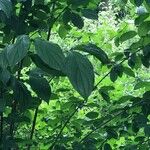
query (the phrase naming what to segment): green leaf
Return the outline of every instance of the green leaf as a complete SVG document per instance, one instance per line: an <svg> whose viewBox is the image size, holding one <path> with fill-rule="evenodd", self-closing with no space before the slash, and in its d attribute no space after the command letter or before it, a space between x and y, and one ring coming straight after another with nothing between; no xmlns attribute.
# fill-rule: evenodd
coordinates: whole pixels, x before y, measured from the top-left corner
<svg viewBox="0 0 150 150"><path fill-rule="evenodd" d="M149 17L149 13L145 13L140 15L135 19L135 25L137 26L141 24L145 19Z"/></svg>
<svg viewBox="0 0 150 150"><path fill-rule="evenodd" d="M134 71L131 71L133 70L128 67L123 67L123 72L127 75L133 77L135 77L135 75Z"/></svg>
<svg viewBox="0 0 150 150"><path fill-rule="evenodd" d="M12 13L12 4L10 0L0 0L0 10L1 10L8 16L6 17L10 17Z"/></svg>
<svg viewBox="0 0 150 150"><path fill-rule="evenodd" d="M114 68L112 68L110 74L110 78L112 82L115 82L117 80L118 76L118 75Z"/></svg>
<svg viewBox="0 0 150 150"><path fill-rule="evenodd" d="M50 75L59 77L60 76L66 76L63 72L55 69L50 68L47 64L43 62L37 54L31 54L30 56L35 65L46 73L48 73Z"/></svg>
<svg viewBox="0 0 150 150"><path fill-rule="evenodd" d="M88 53L94 56L98 59L104 64L108 64L109 63L109 59L106 53L100 48L95 45L90 43L91 44L83 45L79 45L73 48L73 49L78 50L80 50Z"/></svg>
<svg viewBox="0 0 150 150"><path fill-rule="evenodd" d="M84 22L80 15L79 15L76 13L72 13L71 16L71 22L72 22L74 26L79 27L77 28L82 29L84 25Z"/></svg>
<svg viewBox="0 0 150 150"><path fill-rule="evenodd" d="M81 5L87 5L88 4L90 0L67 0L67 2L70 6L71 3L72 5L77 7Z"/></svg>
<svg viewBox="0 0 150 150"><path fill-rule="evenodd" d="M21 111L25 111L27 109L31 107L31 102L32 98L31 94L25 85L20 81L19 81L12 77L11 82L11 87L12 87L14 94L13 92L14 100L19 104L18 107Z"/></svg>
<svg viewBox="0 0 150 150"><path fill-rule="evenodd" d="M147 4L150 4L150 0L145 0Z"/></svg>
<svg viewBox="0 0 150 150"><path fill-rule="evenodd" d="M91 119L94 119L98 117L99 114L96 112L90 112L86 114L86 118L87 117Z"/></svg>
<svg viewBox="0 0 150 150"><path fill-rule="evenodd" d="M139 82L135 85L134 90L140 89L141 88L150 88L150 82L146 81L142 81L140 82Z"/></svg>
<svg viewBox="0 0 150 150"><path fill-rule="evenodd" d="M140 6L143 2L145 0L134 0L134 3L137 5L135 6Z"/></svg>
<svg viewBox="0 0 150 150"><path fill-rule="evenodd" d="M146 36L146 33L147 35L150 30L150 21L146 21L142 23L141 23L138 28L138 32L139 36Z"/></svg>
<svg viewBox="0 0 150 150"><path fill-rule="evenodd" d="M0 98L0 113L4 112L6 105L6 100L2 98Z"/></svg>
<svg viewBox="0 0 150 150"><path fill-rule="evenodd" d="M104 150L112 150L111 146L109 145L111 144L105 143L104 146Z"/></svg>
<svg viewBox="0 0 150 150"><path fill-rule="evenodd" d="M138 34L134 31L129 31L121 35L120 39L118 40L122 43L125 42L125 41L130 39L136 36Z"/></svg>
<svg viewBox="0 0 150 150"><path fill-rule="evenodd" d="M92 64L90 63L88 59L79 53L77 52L72 52L67 56L65 66L65 71L69 79L73 86L80 94L83 98L87 99L93 90L94 86L94 73Z"/></svg>
<svg viewBox="0 0 150 150"><path fill-rule="evenodd" d="M3 83L4 84L6 85L10 78L10 74L8 70L5 68L6 69L2 69L0 73L0 79Z"/></svg>
<svg viewBox="0 0 150 150"><path fill-rule="evenodd" d="M144 128L144 130L145 136L150 137L150 125L146 125Z"/></svg>
<svg viewBox="0 0 150 150"><path fill-rule="evenodd" d="M49 42L43 40L39 38L38 37L35 41L35 48L39 57L40 57L43 62L47 64L50 68L55 69L61 71L64 65L65 56L64 55L61 48L60 49L59 45Z"/></svg>
<svg viewBox="0 0 150 150"><path fill-rule="evenodd" d="M82 15L87 18L90 19L98 20L98 12L95 10L88 9L84 9L83 11L82 9Z"/></svg>
<svg viewBox="0 0 150 150"><path fill-rule="evenodd" d="M31 75L29 79L29 83L34 92L36 93L38 97L42 99L48 103L49 103L49 102L51 95L51 90L50 86L48 82L45 78Z"/></svg>
<svg viewBox="0 0 150 150"><path fill-rule="evenodd" d="M27 50L29 49L30 45L30 40L28 36L26 35L21 35L23 36L19 36L17 39L16 43L12 45L9 45L7 48L7 58L10 66L14 66L13 67L23 59L27 54Z"/></svg>
<svg viewBox="0 0 150 150"><path fill-rule="evenodd" d="M6 68L8 66L8 62L6 54L6 49L3 49L5 50L1 52L0 55L0 67L2 68Z"/></svg>

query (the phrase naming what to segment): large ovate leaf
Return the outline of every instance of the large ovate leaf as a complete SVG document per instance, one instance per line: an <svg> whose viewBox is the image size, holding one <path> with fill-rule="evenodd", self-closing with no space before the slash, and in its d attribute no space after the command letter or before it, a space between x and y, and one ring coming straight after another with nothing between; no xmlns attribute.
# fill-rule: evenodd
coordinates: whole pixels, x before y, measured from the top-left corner
<svg viewBox="0 0 150 150"><path fill-rule="evenodd" d="M83 45L79 45L73 48L73 49L78 50L80 50L88 53L94 56L98 59L104 64L108 64L109 63L109 59L106 53L100 48L95 45L90 43L91 44Z"/></svg>
<svg viewBox="0 0 150 150"><path fill-rule="evenodd" d="M61 47L60 49L59 45L49 42L45 41L41 39L37 38L35 41L35 48L39 57L41 58L43 62L47 64L50 68L58 70L62 70L64 63L65 57L63 53Z"/></svg>
<svg viewBox="0 0 150 150"><path fill-rule="evenodd" d="M55 69L50 68L47 64L42 61L40 57L36 54L31 54L30 56L35 65L42 70L50 75L59 77L60 76L66 76L63 72Z"/></svg>
<svg viewBox="0 0 150 150"><path fill-rule="evenodd" d="M1 10L8 16L6 17L10 17L12 12L12 5L11 0L0 0L0 10Z"/></svg>
<svg viewBox="0 0 150 150"><path fill-rule="evenodd" d="M50 86L48 82L45 78L31 75L29 79L29 83L31 87L35 92L38 96L38 97L42 99L48 103L50 99L51 95L51 90Z"/></svg>
<svg viewBox="0 0 150 150"><path fill-rule="evenodd" d="M9 45L7 48L7 58L10 66L14 66L22 60L27 54L27 52L30 46L30 40L28 36L26 35L21 35L23 36L19 36L17 39L16 43L12 45Z"/></svg>
<svg viewBox="0 0 150 150"><path fill-rule="evenodd" d="M69 79L73 86L80 94L83 98L87 99L91 93L94 87L94 74L93 67L89 61L86 57L77 52L71 52L67 57L65 63L65 71Z"/></svg>

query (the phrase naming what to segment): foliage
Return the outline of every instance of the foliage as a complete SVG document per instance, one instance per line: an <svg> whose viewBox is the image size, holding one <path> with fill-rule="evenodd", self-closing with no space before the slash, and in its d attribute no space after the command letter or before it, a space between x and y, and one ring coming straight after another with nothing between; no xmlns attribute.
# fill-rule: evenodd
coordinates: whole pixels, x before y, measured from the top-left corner
<svg viewBox="0 0 150 150"><path fill-rule="evenodd" d="M93 150L100 149L104 150L119 149L131 150L135 149L146 150L150 149L150 143L149 139L150 133L150 78L149 74L150 60L150 0L112 0L111 2L99 0L0 0L0 119L0 149L36 149L63 150L67 149L80 150ZM138 9L137 13L134 11Z"/></svg>

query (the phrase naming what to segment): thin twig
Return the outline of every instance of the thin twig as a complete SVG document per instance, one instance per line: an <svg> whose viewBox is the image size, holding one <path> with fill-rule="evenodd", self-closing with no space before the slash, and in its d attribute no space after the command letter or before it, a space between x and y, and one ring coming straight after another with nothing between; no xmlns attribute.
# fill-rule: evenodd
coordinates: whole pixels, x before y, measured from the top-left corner
<svg viewBox="0 0 150 150"><path fill-rule="evenodd" d="M80 143L83 143L81 142L85 141L85 139L86 139L93 133L107 124L117 117L119 116L128 110L131 110L129 109L133 108L138 105L144 102L143 100L141 101L136 103L130 107L127 107L125 108L120 112L106 121L101 124L95 129L89 132L86 136L81 139Z"/></svg>
<svg viewBox="0 0 150 150"><path fill-rule="evenodd" d="M79 107L78 106L75 110L69 117L64 124L60 131L57 135L53 143L50 147L49 150L52 150L55 145L60 137L64 129L70 121L73 116L74 116L77 111L78 111Z"/></svg>
<svg viewBox="0 0 150 150"><path fill-rule="evenodd" d="M33 120L31 132L30 137L29 139L32 140L33 138L33 136L35 129L36 122L38 113L38 107L37 107L34 114L34 119ZM27 150L30 150L31 145L28 145Z"/></svg>

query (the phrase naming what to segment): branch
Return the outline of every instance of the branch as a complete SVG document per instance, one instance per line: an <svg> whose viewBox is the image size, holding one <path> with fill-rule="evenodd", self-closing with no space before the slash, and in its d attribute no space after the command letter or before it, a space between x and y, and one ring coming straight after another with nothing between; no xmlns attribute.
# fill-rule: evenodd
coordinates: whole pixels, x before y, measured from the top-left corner
<svg viewBox="0 0 150 150"><path fill-rule="evenodd" d="M126 107L120 112L111 118L101 124L95 129L89 132L86 136L81 139L80 143L81 143L86 139L93 133L107 124L117 117L119 116L128 110L131 110L129 109L133 108L138 105L144 102L143 100L139 102L138 102L131 106L130 107Z"/></svg>
<svg viewBox="0 0 150 150"><path fill-rule="evenodd" d="M49 150L52 150L55 145L60 137L64 129L70 121L76 112L77 112L79 108L78 106L75 110L69 117L64 124L60 131L57 135L53 143L50 147Z"/></svg>
<svg viewBox="0 0 150 150"><path fill-rule="evenodd" d="M29 139L32 140L35 129L36 121L38 113L38 107L37 107L34 114L34 119L33 120L31 132L30 137ZM30 150L31 145L29 144L27 148L27 150Z"/></svg>
<svg viewBox="0 0 150 150"><path fill-rule="evenodd" d="M103 76L101 80L100 78L100 80L95 86L93 90L93 91L96 90L99 84L111 73L111 69L105 76L104 74L104 78ZM128 60L128 58L129 58L138 52L142 50L140 49L138 50L137 51L133 53L127 58L125 58L118 64L116 65L121 65L123 63L127 60Z"/></svg>

